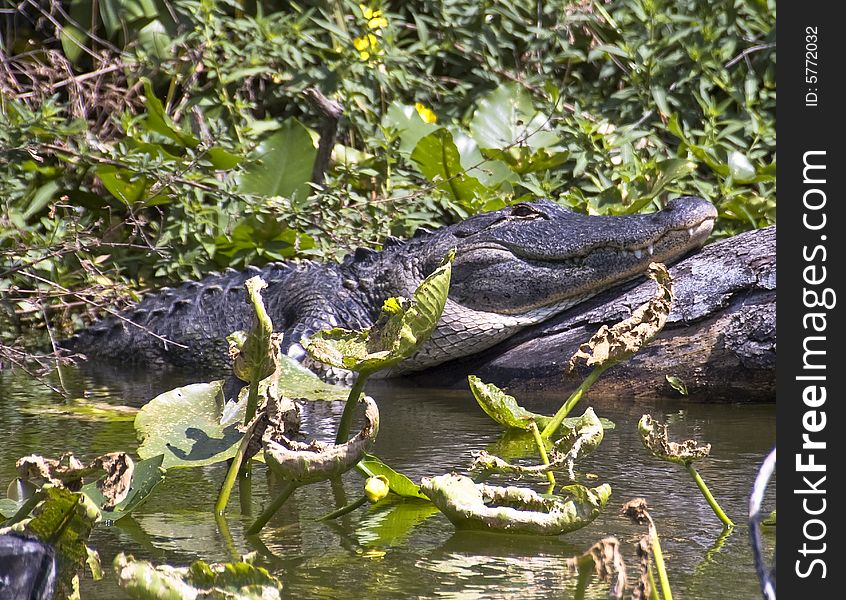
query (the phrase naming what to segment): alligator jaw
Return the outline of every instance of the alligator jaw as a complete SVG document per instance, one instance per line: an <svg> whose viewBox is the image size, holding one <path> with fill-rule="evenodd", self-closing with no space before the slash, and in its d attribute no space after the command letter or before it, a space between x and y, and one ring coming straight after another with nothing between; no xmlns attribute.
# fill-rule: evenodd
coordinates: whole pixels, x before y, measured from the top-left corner
<svg viewBox="0 0 846 600"><path fill-rule="evenodd" d="M713 228L717 210L709 202L696 198L683 198L671 202L665 210L650 214L619 217L591 217L575 214L558 207L543 205L545 219L534 223L502 220L479 232L476 239L469 236L459 244L454 268L450 298L468 309L507 315L536 315L549 313L542 307L559 306L557 313L610 287L641 275L651 261L672 262L704 243Z"/></svg>

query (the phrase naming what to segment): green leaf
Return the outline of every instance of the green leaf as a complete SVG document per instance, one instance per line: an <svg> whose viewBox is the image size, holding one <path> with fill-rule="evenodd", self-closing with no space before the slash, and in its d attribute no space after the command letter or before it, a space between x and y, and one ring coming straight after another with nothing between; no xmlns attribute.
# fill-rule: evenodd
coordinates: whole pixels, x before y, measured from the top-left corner
<svg viewBox="0 0 846 600"><path fill-rule="evenodd" d="M209 383L198 383L175 389L158 396L142 407L135 421L135 429L141 441L137 454L143 459L164 455L162 468L202 466L224 461L234 456L238 444L243 436L237 427L243 420L245 403L240 403L232 418L223 426L222 421L225 400L222 393L223 381L216 381Z"/></svg>
<svg viewBox="0 0 846 600"><path fill-rule="evenodd" d="M165 479L165 471L161 467L165 456L159 455L136 463L133 474L129 493L124 500L117 504L113 510L101 510L103 520L112 522L121 519L143 504L156 486ZM96 481L83 486L80 491L86 494L98 506L102 506L106 500L97 487Z"/></svg>
<svg viewBox="0 0 846 600"><path fill-rule="evenodd" d="M101 165L95 169L95 173L109 192L116 198L127 206L131 206L144 198L149 182L145 176L137 174L125 169L110 165Z"/></svg>
<svg viewBox="0 0 846 600"><path fill-rule="evenodd" d="M276 363L275 359L278 352L278 344L273 342L273 324L265 309L264 302L260 291L268 285L260 276L249 278L245 283L249 303L253 306L253 324L242 343L238 345L239 349L233 364L233 371L238 378L247 382L258 382L273 374L276 369Z"/></svg>
<svg viewBox="0 0 846 600"><path fill-rule="evenodd" d="M389 105L382 123L383 127L395 130L400 136L400 143L399 150L401 154L408 155L412 153L420 139L440 128L436 124L424 122L413 105L405 105L395 101Z"/></svg>
<svg viewBox="0 0 846 600"><path fill-rule="evenodd" d="M686 385L683 380L676 376L670 375L664 376L672 388L679 392L681 395L686 396L688 395L688 390Z"/></svg>
<svg viewBox="0 0 846 600"><path fill-rule="evenodd" d="M68 60L75 66L82 54L87 40L85 33L79 29L69 24L65 24L61 29L60 37L63 51Z"/></svg>
<svg viewBox="0 0 846 600"><path fill-rule="evenodd" d="M387 368L411 356L429 337L437 324L446 302L450 283L453 252L447 257L442 265L422 281L414 293L412 301L399 298L390 298L385 301L380 317L375 324L366 330L352 331L337 328L318 332L307 341L306 350L316 360L340 368L368 374Z"/></svg>
<svg viewBox="0 0 846 600"><path fill-rule="evenodd" d="M514 397L507 394L493 384L483 383L477 376L471 375L467 379L471 390L478 404L494 421L508 428L524 431L530 426L530 422L534 421L539 429L543 429L552 421L552 417L528 411L519 405ZM490 450L495 454L515 456L524 456L532 454L535 449L534 437L521 437L504 441L511 450ZM593 410L589 408L592 417L587 415L587 411L580 417L565 418L558 432L565 433L574 429L580 429L588 423L592 423L595 416ZM606 419L597 419L603 429L614 429L616 424ZM522 453L525 447L526 453Z"/></svg>
<svg viewBox="0 0 846 600"><path fill-rule="evenodd" d="M279 391L279 395L291 398L304 398L310 401L346 401L349 395L349 388L343 386L327 383L318 377L315 373L287 355L280 354L277 388Z"/></svg>
<svg viewBox="0 0 846 600"><path fill-rule="evenodd" d="M419 486L415 484L412 480L403 474L396 471L386 464L377 456L370 454L365 454L365 457L358 463L357 468L368 477L374 477L380 475L384 476L388 480L391 491L400 496L423 499L428 499L420 490Z"/></svg>
<svg viewBox="0 0 846 600"><path fill-rule="evenodd" d="M28 220L33 216L39 213L53 201L61 187L59 182L55 180L50 180L38 188L34 194L27 208L22 217L24 220Z"/></svg>
<svg viewBox="0 0 846 600"><path fill-rule="evenodd" d="M520 144L534 151L553 146L561 141L559 137L547 129L549 117L534 109L531 97L523 88L514 83L501 85L480 100L470 122L470 133L482 149L500 149L516 144Z"/></svg>
<svg viewBox="0 0 846 600"><path fill-rule="evenodd" d="M86 543L95 524L100 518L100 512L87 496L47 484L36 495L39 501L32 511L30 519L21 521L13 526L14 530L36 538L51 545L58 555L60 567L59 582L61 591L73 590L73 580L90 561L90 553ZM0 529L0 535L8 533L10 529Z"/></svg>
<svg viewBox="0 0 846 600"><path fill-rule="evenodd" d="M206 154L209 160L215 168L224 171L232 169L242 162L243 158L219 147L213 147L208 149Z"/></svg>
<svg viewBox="0 0 846 600"><path fill-rule="evenodd" d="M113 563L119 586L133 598L148 600L180 600L188 598L236 598L246 600L274 600L279 598L283 583L263 568L255 566L248 562L239 562L220 564L209 564L197 560L188 567L178 568L167 565L156 566L146 561L137 561L130 555L119 553Z"/></svg>
<svg viewBox="0 0 846 600"><path fill-rule="evenodd" d="M185 132L177 125L173 121L165 112L161 102L156 96L148 79L143 80L145 93L145 106L147 109L147 114L144 120L145 125L150 129L168 138L183 147L193 149L200 145L200 141L193 134Z"/></svg>
<svg viewBox="0 0 846 600"><path fill-rule="evenodd" d="M240 176L237 191L267 196L280 196L301 201L306 199L310 192L310 185L316 152L312 138L305 126L292 117L283 123L281 128L259 144L251 158L251 162Z"/></svg>
<svg viewBox="0 0 846 600"><path fill-rule="evenodd" d="M524 430L530 427L532 420L542 429L549 422L550 418L529 411L521 407L513 396L506 394L499 388L493 384L483 383L477 376L471 375L467 379L471 390L479 406L496 422L506 427Z"/></svg>
<svg viewBox="0 0 846 600"><path fill-rule="evenodd" d="M425 177L440 189L446 192L457 202L466 208L474 207L477 198L485 196L488 191L476 178L466 174L462 165L460 156L451 134L446 128L440 128L421 138L412 152L411 157Z"/></svg>
<svg viewBox="0 0 846 600"><path fill-rule="evenodd" d="M151 21L138 31L138 41L141 46L149 55L154 57L159 60L165 60L169 58L171 53L172 40L163 23L160 20L156 19Z"/></svg>

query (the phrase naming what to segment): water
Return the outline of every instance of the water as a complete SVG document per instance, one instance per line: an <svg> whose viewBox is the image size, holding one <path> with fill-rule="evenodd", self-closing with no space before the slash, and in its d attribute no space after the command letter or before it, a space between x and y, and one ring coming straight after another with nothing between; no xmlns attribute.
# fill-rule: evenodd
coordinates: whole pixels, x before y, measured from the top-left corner
<svg viewBox="0 0 846 600"><path fill-rule="evenodd" d="M104 581L83 580L83 599L124 598L108 566L120 550L143 559L183 566L194 560L227 561L257 550L260 563L283 580L285 598L571 598L576 580L566 567L565 558L580 554L601 538L612 534L621 540L630 578L638 574L634 544L645 531L619 516L619 506L636 495L647 498L659 532L675 597L689 599L760 599L745 523L749 492L758 465L775 441L775 405L711 405L662 400L651 403L620 403L585 398L575 411L579 415L588 405L617 424L595 453L580 461L577 471L593 474L587 484L609 483L614 489L607 508L591 525L565 536L550 538L459 532L427 503L410 501L362 508L328 525L313 519L361 496L362 479L353 473L344 477L342 484L322 483L299 489L257 538L246 539L242 532L281 486L259 465L255 470L251 517L241 515L236 489L226 520L216 520L211 510L226 466L172 470L142 509L112 526L96 528L90 540L107 568ZM413 479L467 469L471 450L484 449L501 437L501 430L475 404L469 392L414 388L380 383L367 389L379 403L382 425L374 453ZM30 452L53 456L69 450L86 459L113 450L134 450L137 446L132 423L92 422L43 411L62 407L63 398L19 372L0 372L0 487L14 477L14 462ZM647 412L661 420L670 419L673 440L692 438L713 444L711 456L697 467L719 502L739 526L728 537L683 468L650 458L640 444L634 425ZM93 401L136 406L185 380L127 374L92 374L69 369L62 382L75 395ZM324 403L308 411L303 427L332 438L340 405ZM528 409L552 414L561 400L553 391L519 398ZM607 585L593 583L588 594L592 598L607 598ZM764 538L770 550L776 545L772 530ZM774 484L765 506L774 508Z"/></svg>

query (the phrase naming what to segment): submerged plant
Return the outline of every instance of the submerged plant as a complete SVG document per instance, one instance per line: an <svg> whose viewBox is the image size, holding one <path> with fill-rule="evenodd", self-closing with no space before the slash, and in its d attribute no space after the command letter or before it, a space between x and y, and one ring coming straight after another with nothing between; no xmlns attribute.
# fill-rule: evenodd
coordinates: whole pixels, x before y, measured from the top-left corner
<svg viewBox="0 0 846 600"><path fill-rule="evenodd" d="M694 461L706 458L710 452L710 443L700 447L694 440L687 440L681 443L669 441L668 424L657 424L650 415L643 415L638 424L638 431L644 447L656 458L684 466L705 498L709 505L725 527L734 528L732 520L726 515L693 465Z"/></svg>

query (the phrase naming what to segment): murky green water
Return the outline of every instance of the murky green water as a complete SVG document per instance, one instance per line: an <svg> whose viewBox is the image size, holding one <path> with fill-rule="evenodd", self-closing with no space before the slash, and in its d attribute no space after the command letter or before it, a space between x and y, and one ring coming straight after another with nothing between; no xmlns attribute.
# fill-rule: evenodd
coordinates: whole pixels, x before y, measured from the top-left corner
<svg viewBox="0 0 846 600"><path fill-rule="evenodd" d="M614 490L607 509L593 524L575 533L552 539L459 532L427 503L407 502L361 509L329 525L313 519L361 495L361 479L353 473L344 478L343 485L318 484L299 490L256 539L246 540L242 532L253 519L239 514L237 492L226 521L215 521L211 508L226 470L223 465L191 470L170 470L166 480L138 512L110 527L98 527L91 541L107 566L120 550L145 559L183 565L197 559L227 561L257 549L261 563L283 580L285 598L568 598L576 581L566 568L565 558L581 553L603 536L615 535L623 542L630 575L636 575L635 541L644 532L618 515L620 505L635 496L647 497L660 534L676 599L760 599L745 524L749 492L758 464L775 441L775 405L706 405L662 400L651 404L606 403L590 398L577 408L577 414L591 404L600 416L616 421L617 429L608 432L599 450L579 463L579 470L599 476L588 483L608 482ZM484 449L499 439L502 431L480 411L468 392L413 389L382 384L368 389L380 405L382 424L375 452L387 462L414 479L467 468L471 450ZM53 456L69 449L84 457L137 447L131 423L90 422L43 412L48 408L61 408L62 398L19 373L0 372L0 489L13 477L16 458L34 452ZM721 526L683 469L651 459L639 443L634 425L645 411L672 422L673 439L692 438L713 443L712 456L699 469L724 509L740 526L723 539ZM97 377L70 370L63 381L76 397L135 406L180 382L156 376L144 379L123 374ZM308 411L303 428L325 438L332 438L341 405L320 404ZM255 470L253 514L281 487L260 466ZM124 598L109 572L102 582L83 581L83 599ZM560 399L551 394L520 398L533 411L553 413ZM605 598L607 587L594 584L589 597ZM765 541L771 549L776 543L771 531ZM774 507L774 485L767 506Z"/></svg>

